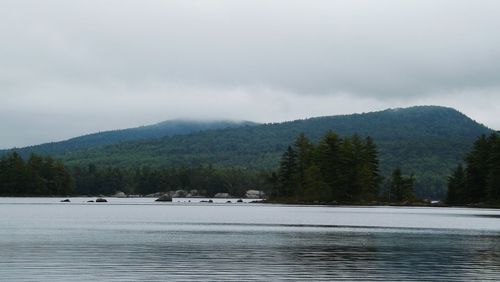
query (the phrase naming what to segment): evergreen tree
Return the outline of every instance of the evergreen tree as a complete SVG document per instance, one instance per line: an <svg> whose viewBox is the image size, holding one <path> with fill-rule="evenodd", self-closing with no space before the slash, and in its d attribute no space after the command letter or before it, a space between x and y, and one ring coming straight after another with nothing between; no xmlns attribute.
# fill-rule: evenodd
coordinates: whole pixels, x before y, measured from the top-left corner
<svg viewBox="0 0 500 282"><path fill-rule="evenodd" d="M364 162L364 166L362 170L363 176L363 193L367 199L373 200L376 199L379 194L379 190L380 184L382 180L380 174L379 166L378 151L376 146L372 138L369 136L365 139Z"/></svg>
<svg viewBox="0 0 500 282"><path fill-rule="evenodd" d="M465 171L461 163L457 167L453 174L449 177L448 182L448 188L447 199L446 203L454 205L459 204L466 204L466 176Z"/></svg>
<svg viewBox="0 0 500 282"><path fill-rule="evenodd" d="M474 144L473 149L466 158L467 166L466 172L467 176L466 195L470 202L477 203L485 199L487 194L486 183L489 172L488 164L491 150L492 143L491 142L494 138L493 136L487 137L483 134Z"/></svg>
<svg viewBox="0 0 500 282"><path fill-rule="evenodd" d="M280 187L278 191L278 197L289 197L295 195L298 190L298 176L297 155L295 151L292 146L288 146L287 150L286 150L281 159L280 164L279 172L278 172L280 183Z"/></svg>
<svg viewBox="0 0 500 282"><path fill-rule="evenodd" d="M312 165L306 169L304 174L303 193L301 193L301 199L306 202L329 202L333 198L332 191L328 185L328 184L323 181L321 171L317 165Z"/></svg>
<svg viewBox="0 0 500 282"><path fill-rule="evenodd" d="M412 176L404 176L400 168L396 168L392 173L392 177L389 184L389 188L390 194L389 198L391 202L396 202L409 201L414 200L415 197L413 193L414 177Z"/></svg>
<svg viewBox="0 0 500 282"><path fill-rule="evenodd" d="M492 143L490 157L488 163L488 174L486 183L487 187L488 201L499 203L500 201L500 138L497 137L492 140Z"/></svg>
<svg viewBox="0 0 500 282"><path fill-rule="evenodd" d="M273 197L287 197L296 196L298 200L309 202L357 202L377 200L380 183L378 153L372 138L363 139L357 135L350 137L341 138L333 132L327 132L320 140L317 145L313 144L302 134L298 136L293 147L289 147L282 157L278 171L276 188Z"/></svg>
<svg viewBox="0 0 500 282"><path fill-rule="evenodd" d="M322 176L323 181L328 184L332 197L339 200L345 197L343 187L342 164L340 148L341 140L334 132L328 132L319 142L316 153L316 160Z"/></svg>
<svg viewBox="0 0 500 282"><path fill-rule="evenodd" d="M496 203L500 203L500 138L496 132L488 136L482 135L474 142L472 150L468 153L465 159L466 163L465 169L460 166L448 180L448 203L453 204L474 204L482 202Z"/></svg>
<svg viewBox="0 0 500 282"><path fill-rule="evenodd" d="M2 190L4 194L9 196L14 195L27 195L27 189L29 177L24 161L18 153L14 152L6 157L2 160L4 169L0 172L2 175L2 181L0 185L3 186L1 190Z"/></svg>
<svg viewBox="0 0 500 282"><path fill-rule="evenodd" d="M67 195L72 193L72 180L70 175L61 162L55 161L49 157L42 158L42 157L32 154L27 161L23 160L20 155L14 152L0 159L0 195L13 196L57 195Z"/></svg>
<svg viewBox="0 0 500 282"><path fill-rule="evenodd" d="M305 184L305 173L308 168L312 165L314 154L314 146L305 135L301 133L295 142L294 146L296 150L297 154L297 169L299 185L299 189L303 191Z"/></svg>
<svg viewBox="0 0 500 282"><path fill-rule="evenodd" d="M339 162L338 173L336 177L337 186L336 187L335 196L337 200L351 202L357 197L361 190L357 181L357 177L358 169L357 167L358 163L357 156L355 151L353 142L348 138L344 138L340 140L339 153Z"/></svg>

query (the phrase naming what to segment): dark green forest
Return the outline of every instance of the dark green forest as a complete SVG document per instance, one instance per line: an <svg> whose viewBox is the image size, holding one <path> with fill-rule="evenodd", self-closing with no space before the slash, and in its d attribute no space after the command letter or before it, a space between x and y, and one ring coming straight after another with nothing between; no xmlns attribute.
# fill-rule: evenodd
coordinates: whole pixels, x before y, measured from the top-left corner
<svg viewBox="0 0 500 282"><path fill-rule="evenodd" d="M281 157L280 166L274 171L258 171L239 168L218 168L210 166L159 168L142 167L134 169L114 167L98 167L93 164L83 167L65 167L61 161L55 161L49 157L43 157L33 154L25 160L15 152L3 157L0 164L1 195L12 196L112 195L119 191L129 194L145 195L176 190L193 191L196 195L212 197L217 193L228 193L233 196L243 197L248 189L262 190L271 196L273 201L283 202L322 203L373 203L383 201L397 203L414 200L413 191L413 181L408 182L399 169L395 170L391 179L384 181L379 172L378 152L372 137L362 138L358 135L342 138L332 132L328 132L317 144L313 144L304 134L299 135L294 144L288 147ZM385 192L381 187L381 182L385 182Z"/></svg>
<svg viewBox="0 0 500 282"><path fill-rule="evenodd" d="M304 134L300 134L293 145L288 146L281 158L279 167L277 172L273 174L271 181L273 185L272 200L280 202L305 203L315 202L320 203L355 203L359 204L374 203L381 201L396 202L412 201L416 200L413 191L414 178L403 176L401 169L396 168L390 178L386 182L380 174L378 150L372 138L368 136L364 139L357 135L342 138L333 132L329 132L321 138L317 144L313 144ZM383 191L381 188L384 182Z"/></svg>
<svg viewBox="0 0 500 282"><path fill-rule="evenodd" d="M475 141L472 149L467 155L465 159L465 165L459 164L448 180L448 189L447 202L451 205L460 205L486 203L500 205L500 137L496 132L488 136L483 135Z"/></svg>
<svg viewBox="0 0 500 282"><path fill-rule="evenodd" d="M33 153L41 155L46 155L57 156L67 152L97 147L112 144L116 144L124 142L153 139L169 136L182 135L203 131L214 129L221 129L255 125L255 123L244 121L200 121L176 119L162 122L157 124L126 129L101 132L73 138L63 141L49 143L22 148L16 148L12 150L0 150L0 155L5 154L11 151L15 151L23 157L27 157Z"/></svg>
<svg viewBox="0 0 500 282"><path fill-rule="evenodd" d="M379 152L374 140L370 137L363 138L356 134L350 137L341 137L335 133L329 131L315 144L302 133L282 153L279 164L274 170L260 171L248 169L206 166L158 168L144 167L139 168L99 167L95 165L66 167L62 162L49 157L43 157L33 154L24 159L16 152L0 157L0 196L101 195L111 195L120 190L128 194L146 195L161 192L180 190L196 190L196 194L211 197L218 193L228 193L234 196L243 197L247 189L264 190L270 196L272 201L294 203L341 203L350 204L399 203L409 203L417 201L414 191L415 175L405 176L399 167L394 168L388 178L380 174ZM496 132L488 136L482 135L474 143L471 151L465 156L465 165L459 164L448 180L447 203L451 205L461 205L485 203L497 205L500 201L500 137Z"/></svg>
<svg viewBox="0 0 500 282"><path fill-rule="evenodd" d="M363 139L370 135L376 141L379 154L379 174L388 180L397 166L406 172L414 175L416 195L421 198L440 199L446 198L447 182L448 175L471 149L471 145L477 137L483 134L492 134L491 130L453 109L433 106L420 106L403 109L393 109L377 112L349 115L313 118L288 122L215 129L134 141L126 141L105 145L87 146L84 141L79 147L77 138L69 149L58 148L62 144L52 143L50 151L55 152L54 158L62 160L69 167L87 167L92 164L100 168L111 167L126 171L131 171L140 167L149 167L154 170L163 170L181 167L191 168L213 166L219 169L239 168L246 171L270 171L279 166L281 155L300 133L304 133L313 143L318 143L325 133L330 130L341 136L359 135ZM27 156L31 153L45 154L47 147L39 147L23 148L20 155Z"/></svg>
<svg viewBox="0 0 500 282"><path fill-rule="evenodd" d="M92 164L85 167L66 167L61 161L57 161L49 157L43 157L33 154L25 160L15 152L0 158L0 196L55 196L86 195L90 196L103 195L112 195L119 191L129 194L145 195L154 193L181 190L197 190L197 194L211 197L218 193L228 193L234 196L243 197L246 191L252 189L270 190L269 173L237 168L216 168L212 166L183 167L163 169L156 169L145 167L134 169L126 169L115 167L106 167L100 168Z"/></svg>
<svg viewBox="0 0 500 282"><path fill-rule="evenodd" d="M146 195L158 192L163 192L181 190L189 191L196 190L196 194L203 196L213 197L216 193L228 193L233 196L238 197L243 197L246 191L252 189L269 190L268 176L266 172L261 172L236 168L216 168L212 166L183 167L163 169L158 169L146 167L135 169L124 169L115 167L99 168L94 165L90 165L86 167L75 167L71 169L71 173L74 179L75 187L75 193L79 195L111 195L119 191L129 194Z"/></svg>
<svg viewBox="0 0 500 282"><path fill-rule="evenodd" d="M68 195L73 194L73 186L72 177L66 169L61 161L57 161L49 157L42 157L32 154L26 161L16 152L0 158L0 195L5 196L39 196L62 195Z"/></svg>
<svg viewBox="0 0 500 282"><path fill-rule="evenodd" d="M238 167L257 170L271 170L277 167L282 153L300 133L304 133L313 142L318 142L324 133L331 130L342 136L357 134L364 138L370 136L376 140L379 150L381 175L389 177L395 167L399 167L404 171L415 174L415 192L420 198L442 199L446 197L447 177L449 173L470 149L474 140L482 134L490 134L492 131L453 109L437 107L415 107L411 108L353 115L315 118L290 122L205 131L186 135L172 136L158 139L124 143L70 152L56 156L70 165L84 166L92 163L102 166L116 166L126 168L132 168L144 165L157 168L163 168L183 166L213 165L219 167Z"/></svg>

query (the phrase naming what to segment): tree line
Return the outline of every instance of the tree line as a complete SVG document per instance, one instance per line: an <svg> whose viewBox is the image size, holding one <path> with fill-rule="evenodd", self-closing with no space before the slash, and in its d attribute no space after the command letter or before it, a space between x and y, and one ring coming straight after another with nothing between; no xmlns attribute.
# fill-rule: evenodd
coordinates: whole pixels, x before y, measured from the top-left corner
<svg viewBox="0 0 500 282"><path fill-rule="evenodd" d="M414 200L413 187L415 180L413 176L404 176L400 168L395 169L390 178L386 182L380 174L378 152L376 145L371 137L362 138L358 135L343 138L330 131L325 134L317 144L313 144L304 134L300 134L294 143L288 147L281 157L279 168L272 176L271 181L273 185L272 197L275 201L298 202L323 202L362 203L383 200L398 202Z"/></svg>
<svg viewBox="0 0 500 282"><path fill-rule="evenodd" d="M391 110L373 113L328 117L323 117L280 123L224 129L199 131L189 126L187 130L193 133L185 134L175 130L170 137L151 136L139 130L114 132L121 141L130 140L142 136L145 140L129 142L118 142L105 133L72 139L68 142L59 142L16 150L22 156L27 158L31 152L50 156L63 160L66 166L78 166L85 167L93 163L101 169L109 166L134 169L144 166L157 167L172 167L204 165L211 164L218 167L243 167L258 170L274 170L278 167L280 156L302 131L316 144L328 129L342 136L350 136L355 133L365 136L371 136L376 142L379 153L381 175L390 177L394 168L400 166L407 173L413 172L416 177L415 192L420 198L445 199L446 193L447 179L451 170L456 167L458 159L467 153L475 139L482 134L490 134L491 130L477 123L455 110L439 107L414 107L409 109ZM156 135L162 130L159 128L152 128ZM96 147L102 141L110 145ZM0 155L7 152L0 150ZM184 123L180 128L186 128Z"/></svg>
<svg viewBox="0 0 500 282"><path fill-rule="evenodd" d="M248 189L266 190L267 184L267 173L239 168L219 168L209 165L205 166L185 167L158 168L144 167L135 169L131 169L114 167L107 167L99 168L94 164L84 167L76 167L72 168L72 174L75 184L75 193L79 195L110 195L120 191L130 194L145 195L162 192L181 190L197 190L198 194L203 196L212 197L217 193L228 193L234 196L243 197Z"/></svg>
<svg viewBox="0 0 500 282"><path fill-rule="evenodd" d="M24 161L17 153L12 153L2 158L0 164L0 195L12 196L89 195L111 195L119 191L129 194L145 195L161 192L180 190L197 190L199 195L211 197L218 193L227 193L241 198L248 189L260 190L271 196L273 201L284 202L308 202L371 203L375 201L400 202L415 200L413 189L415 180L414 176L405 176L399 167L386 180L382 177L379 168L379 153L372 137L363 138L358 135L343 138L330 130L316 143L311 142L304 134L300 134L282 155L277 171L247 169L236 167L217 167L210 165L185 166L160 168L147 166L136 168L91 165L66 167L62 163L51 158L32 155Z"/></svg>
<svg viewBox="0 0 500 282"><path fill-rule="evenodd" d="M93 196L98 195L112 195L119 191L129 194L145 195L154 193L181 190L196 190L199 195L211 197L218 193L228 193L234 196L243 197L246 191L252 189L259 190L269 190L268 172L251 170L240 168L217 168L210 165L205 166L158 168L143 167L135 169L115 167L99 167L93 164L83 167L78 166L70 167L65 167L63 163L50 157L44 157L32 154L24 160L18 153L14 152L0 158L0 196L50 196L83 195Z"/></svg>
<svg viewBox="0 0 500 282"><path fill-rule="evenodd" d="M496 132L488 136L482 135L475 141L472 149L465 158L465 165L459 164L448 179L448 188L447 203L453 205L459 205L483 203L500 203L500 137Z"/></svg>
<svg viewBox="0 0 500 282"><path fill-rule="evenodd" d="M64 166L62 162L55 160L50 157L43 157L33 154L25 161L20 155L14 152L0 158L0 195L5 196L40 196L63 195L68 195L73 193L72 177Z"/></svg>

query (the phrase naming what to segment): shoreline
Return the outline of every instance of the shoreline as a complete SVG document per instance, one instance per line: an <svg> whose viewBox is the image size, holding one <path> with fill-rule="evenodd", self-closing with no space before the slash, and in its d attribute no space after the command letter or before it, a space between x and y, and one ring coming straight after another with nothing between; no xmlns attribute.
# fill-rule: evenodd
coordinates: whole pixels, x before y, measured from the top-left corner
<svg viewBox="0 0 500 282"><path fill-rule="evenodd" d="M262 199L244 198L233 197L229 198L201 197L185 197L173 198L172 203L199 203L192 200L197 199L202 200L209 199L221 201L240 199L248 204L270 204L296 206L313 206L336 207L364 207L368 208L383 207L404 207L411 208L409 207L424 208L426 207L431 208L467 208L490 209L500 209L500 204L491 204L483 203L463 205L448 205L444 203L435 204L427 203L387 203L380 202L368 204L366 203L329 203L307 202L281 201L266 200ZM139 196L129 197L97 196L78 195L76 196L70 196L66 195L64 196L0 196L0 198L25 199L41 198L50 199L61 199L84 198L92 199L97 198L120 199L122 200L127 199L157 199L154 197ZM227 202L220 202L217 204L225 203ZM234 204L235 202L230 202Z"/></svg>

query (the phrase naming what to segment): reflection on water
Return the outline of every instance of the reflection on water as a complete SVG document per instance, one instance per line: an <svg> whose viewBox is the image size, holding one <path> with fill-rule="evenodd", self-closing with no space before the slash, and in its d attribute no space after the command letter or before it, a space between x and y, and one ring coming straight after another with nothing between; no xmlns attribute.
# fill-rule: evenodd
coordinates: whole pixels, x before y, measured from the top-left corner
<svg viewBox="0 0 500 282"><path fill-rule="evenodd" d="M259 205L239 206L222 206L160 205L148 204L92 206L70 205L8 204L8 200L0 200L0 276L2 281L75 281L88 280L115 281L258 280L262 281L281 280L365 280L396 281L419 280L447 280L451 281L496 280L500 275L500 224L497 218L486 216L499 214L495 211L468 209L393 209L302 207ZM443 224L418 228L422 223L403 221L420 221L433 223L443 220ZM447 219L456 223L459 228L450 228ZM378 214L379 222L373 222L372 214ZM389 227L391 220L397 224L394 228Z"/></svg>

